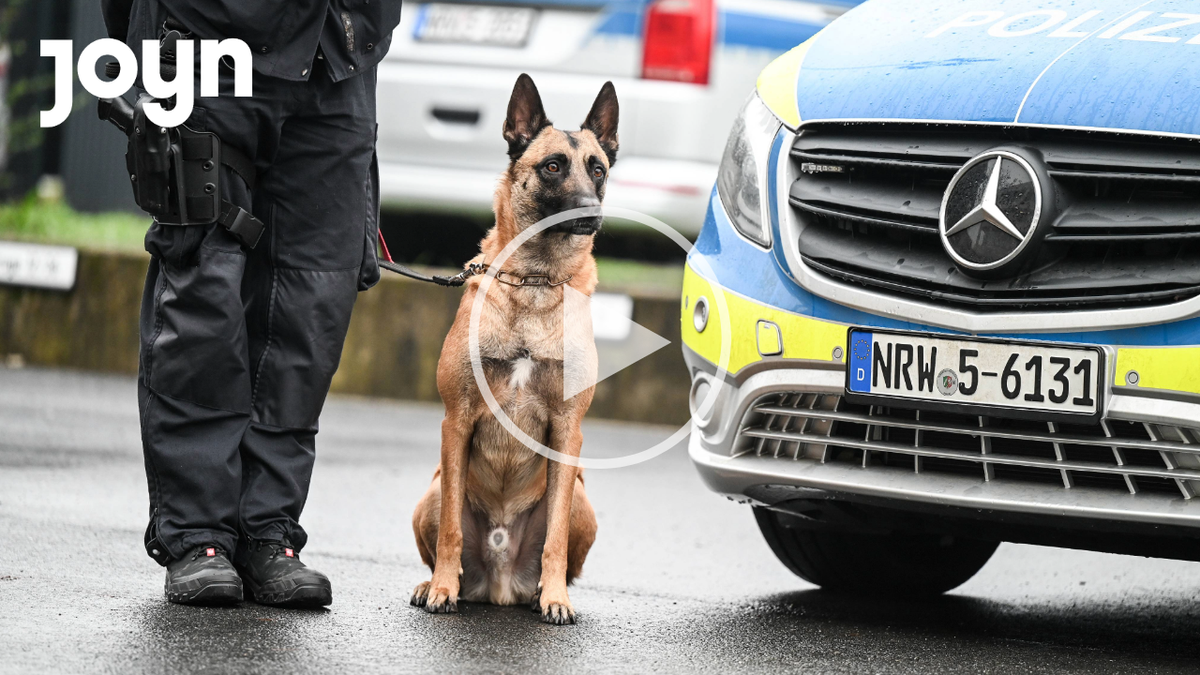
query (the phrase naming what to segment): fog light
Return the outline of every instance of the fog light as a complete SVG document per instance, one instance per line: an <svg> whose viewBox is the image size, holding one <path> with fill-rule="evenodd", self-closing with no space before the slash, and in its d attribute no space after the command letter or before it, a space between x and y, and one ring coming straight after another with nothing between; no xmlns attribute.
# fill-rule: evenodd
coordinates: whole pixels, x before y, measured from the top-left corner
<svg viewBox="0 0 1200 675"><path fill-rule="evenodd" d="M699 372L694 377L689 396L689 406L692 418L701 428L706 428L720 418L720 412L728 389L723 382L717 380L707 373Z"/></svg>
<svg viewBox="0 0 1200 675"><path fill-rule="evenodd" d="M692 394L692 404L693 414L697 414L696 412L705 401L710 394L711 390L711 383L705 379L698 379L695 384ZM711 410L711 406L708 408Z"/></svg>
<svg viewBox="0 0 1200 675"><path fill-rule="evenodd" d="M707 300L703 295L697 299L693 313L693 321L694 327L697 332L703 332L706 328L709 316L709 309Z"/></svg>

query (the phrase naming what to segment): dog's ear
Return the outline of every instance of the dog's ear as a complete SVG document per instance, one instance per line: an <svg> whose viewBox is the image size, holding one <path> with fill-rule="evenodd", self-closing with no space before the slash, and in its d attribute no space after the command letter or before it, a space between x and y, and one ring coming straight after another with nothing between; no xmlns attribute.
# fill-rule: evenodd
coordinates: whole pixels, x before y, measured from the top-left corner
<svg viewBox="0 0 1200 675"><path fill-rule="evenodd" d="M596 137L608 158L610 166L615 164L617 152L619 148L618 132L619 112L619 105L614 86L611 81L604 84L588 115L581 128L591 131Z"/></svg>
<svg viewBox="0 0 1200 675"><path fill-rule="evenodd" d="M508 107L507 116L503 128L503 135L509 146L509 156L514 162L519 158L542 129L552 125L546 116L539 93L531 77L526 74L521 74L515 84Z"/></svg>

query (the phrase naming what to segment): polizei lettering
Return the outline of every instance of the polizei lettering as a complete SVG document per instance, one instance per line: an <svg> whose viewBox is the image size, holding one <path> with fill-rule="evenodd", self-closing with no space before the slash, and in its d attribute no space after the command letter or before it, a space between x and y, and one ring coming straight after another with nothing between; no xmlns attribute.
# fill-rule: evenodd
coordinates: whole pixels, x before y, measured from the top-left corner
<svg viewBox="0 0 1200 675"><path fill-rule="evenodd" d="M142 63L147 65L142 74L143 85L150 96L163 101L174 98L174 106L168 109L160 102L146 103L145 110L150 121L160 126L171 128L181 125L191 116L194 106L195 69L193 41L181 40L176 43L175 77L165 80L158 41L148 40L142 43ZM100 99L109 99L123 96L137 82L138 64L134 53L127 45L117 40L105 38L89 44L80 54L76 68L80 83L87 92ZM249 97L253 94L253 72L252 55L248 45L240 39L200 40L201 98L211 98L219 95L218 77L221 60L229 57L235 76L234 96ZM58 126L66 120L72 109L72 86L73 44L71 40L41 40L40 56L54 59L55 99L52 110L40 112L40 127L45 128ZM103 56L113 57L120 66L120 74L111 82L96 76L96 65Z"/></svg>
<svg viewBox="0 0 1200 675"><path fill-rule="evenodd" d="M1009 15L997 10L973 11L965 13L930 32L924 37L933 38L948 32L956 33L960 29L981 29L987 25L986 35L999 38L1014 38L1038 35L1049 38L1081 39L1089 37L1160 43L1178 43L1186 39L1185 44L1200 45L1200 34L1186 27L1200 25L1200 14L1191 13L1140 11L1119 13L1090 10L1074 15L1060 9L1040 9Z"/></svg>

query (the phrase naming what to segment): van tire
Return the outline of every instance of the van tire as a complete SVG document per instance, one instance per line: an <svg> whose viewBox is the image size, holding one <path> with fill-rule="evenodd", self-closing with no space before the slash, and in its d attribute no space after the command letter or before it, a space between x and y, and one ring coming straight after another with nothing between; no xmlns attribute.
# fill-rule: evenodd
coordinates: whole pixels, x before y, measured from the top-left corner
<svg viewBox="0 0 1200 675"><path fill-rule="evenodd" d="M809 527L797 517L754 506L753 511L759 527L770 548L784 565L801 578L830 591L862 595L882 595L894 597L926 597L942 594L966 582L980 570L998 547L999 542L970 539L950 535L897 533L880 534L849 532Z"/></svg>

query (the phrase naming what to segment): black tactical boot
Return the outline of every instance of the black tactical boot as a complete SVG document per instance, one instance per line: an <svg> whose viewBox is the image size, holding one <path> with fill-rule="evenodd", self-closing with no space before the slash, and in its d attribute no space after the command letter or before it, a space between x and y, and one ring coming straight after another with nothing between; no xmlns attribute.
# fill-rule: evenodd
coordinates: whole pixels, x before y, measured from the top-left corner
<svg viewBox="0 0 1200 675"><path fill-rule="evenodd" d="M330 581L324 574L306 567L288 541L250 540L245 553L239 556L238 571L244 581L250 598L260 604L291 608L320 608L332 604L332 591Z"/></svg>
<svg viewBox="0 0 1200 675"><path fill-rule="evenodd" d="M195 605L227 605L241 602L243 598L242 580L222 548L211 545L203 545L192 550L182 558L168 563L165 584L165 597L172 603Z"/></svg>

